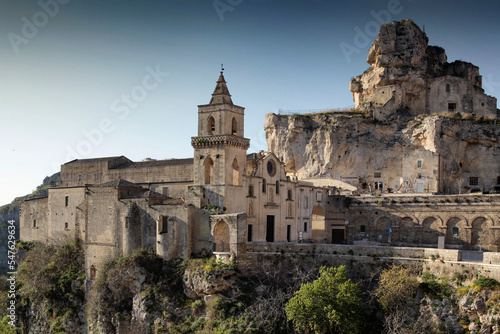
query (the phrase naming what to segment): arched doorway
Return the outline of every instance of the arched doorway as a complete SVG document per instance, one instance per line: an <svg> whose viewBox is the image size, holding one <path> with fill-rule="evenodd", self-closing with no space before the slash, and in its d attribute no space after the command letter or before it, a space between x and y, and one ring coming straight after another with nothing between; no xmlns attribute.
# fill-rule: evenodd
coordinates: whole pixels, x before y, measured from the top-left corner
<svg viewBox="0 0 500 334"><path fill-rule="evenodd" d="M214 182L214 165L213 160L209 157L208 157L205 162L205 177L204 182L206 185L215 183Z"/></svg>
<svg viewBox="0 0 500 334"><path fill-rule="evenodd" d="M446 227L447 225L446 238L446 243L452 245L462 245L466 244L468 239L467 236L466 222L462 219L458 217L451 217L447 222Z"/></svg>
<svg viewBox="0 0 500 334"><path fill-rule="evenodd" d="M441 221L434 217L426 217L422 223L422 243L428 245L432 245L437 246L438 242L438 237L444 235L441 231Z"/></svg>
<svg viewBox="0 0 500 334"><path fill-rule="evenodd" d="M224 221L218 221L214 228L214 246L213 248L214 252L225 252L229 253L230 251L230 242L229 225Z"/></svg>
<svg viewBox="0 0 500 334"><path fill-rule="evenodd" d="M471 244L474 246L485 247L490 244L489 231L489 225L487 221L484 217L478 217L473 220L471 225L472 227L472 231Z"/></svg>
<svg viewBox="0 0 500 334"><path fill-rule="evenodd" d="M318 205L313 209L312 216L312 239L316 242L325 242L327 237L325 233L326 229L325 228L325 216L324 211L320 205Z"/></svg>

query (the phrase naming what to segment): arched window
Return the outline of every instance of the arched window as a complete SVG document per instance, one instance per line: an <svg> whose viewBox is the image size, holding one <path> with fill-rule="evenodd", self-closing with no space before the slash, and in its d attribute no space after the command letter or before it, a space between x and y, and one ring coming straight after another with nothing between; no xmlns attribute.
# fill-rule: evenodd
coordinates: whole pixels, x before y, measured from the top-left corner
<svg viewBox="0 0 500 334"><path fill-rule="evenodd" d="M266 183L266 179L263 179L262 188L262 192L265 193L266 193L267 184Z"/></svg>
<svg viewBox="0 0 500 334"><path fill-rule="evenodd" d="M279 189L280 183L278 179L276 182L276 194L279 194Z"/></svg>
<svg viewBox="0 0 500 334"><path fill-rule="evenodd" d="M448 94L451 90L450 86L448 83L446 86L446 91Z"/></svg>
<svg viewBox="0 0 500 334"><path fill-rule="evenodd" d="M208 120L208 135L213 135L215 131L215 120L211 115Z"/></svg>
<svg viewBox="0 0 500 334"><path fill-rule="evenodd" d="M96 275L96 269L94 265L92 265L90 269L90 279L95 279Z"/></svg>
<svg viewBox="0 0 500 334"><path fill-rule="evenodd" d="M239 167L237 159L236 158L233 160L232 169L232 184L235 185L239 185Z"/></svg>
<svg viewBox="0 0 500 334"><path fill-rule="evenodd" d="M205 184L213 184L214 182L214 165L213 160L209 157L208 157L205 162Z"/></svg>
<svg viewBox="0 0 500 334"><path fill-rule="evenodd" d="M232 132L231 130L232 135L237 135L237 122L235 118L233 116L232 121Z"/></svg>

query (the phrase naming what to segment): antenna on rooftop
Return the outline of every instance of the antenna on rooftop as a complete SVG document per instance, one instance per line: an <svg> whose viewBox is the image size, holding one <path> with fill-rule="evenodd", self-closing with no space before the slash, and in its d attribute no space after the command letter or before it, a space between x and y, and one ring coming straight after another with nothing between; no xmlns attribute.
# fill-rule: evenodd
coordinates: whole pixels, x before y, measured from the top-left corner
<svg viewBox="0 0 500 334"><path fill-rule="evenodd" d="M223 64L221 64L221 72L225 71L224 70Z"/></svg>

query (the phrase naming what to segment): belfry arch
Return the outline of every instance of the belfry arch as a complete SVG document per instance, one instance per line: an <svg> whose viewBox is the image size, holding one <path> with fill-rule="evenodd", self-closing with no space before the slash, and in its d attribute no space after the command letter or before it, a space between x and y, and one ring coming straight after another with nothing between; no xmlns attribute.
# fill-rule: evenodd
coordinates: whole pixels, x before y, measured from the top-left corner
<svg viewBox="0 0 500 334"><path fill-rule="evenodd" d="M207 123L207 131L208 135L213 135L215 132L215 120L213 116L210 116Z"/></svg>
<svg viewBox="0 0 500 334"><path fill-rule="evenodd" d="M213 160L209 157L208 157L205 162L204 179L204 184L208 185L209 184L214 184L214 165Z"/></svg>

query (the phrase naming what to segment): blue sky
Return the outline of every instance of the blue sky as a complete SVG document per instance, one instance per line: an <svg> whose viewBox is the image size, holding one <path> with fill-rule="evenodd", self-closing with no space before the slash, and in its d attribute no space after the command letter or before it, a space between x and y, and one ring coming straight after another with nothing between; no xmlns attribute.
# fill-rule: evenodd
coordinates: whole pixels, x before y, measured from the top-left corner
<svg viewBox="0 0 500 334"><path fill-rule="evenodd" d="M0 113L2 125L0 135L0 205L32 191L46 176L55 173L61 164L72 159L122 155L136 161L149 157L157 159L191 157L190 137L197 134L197 105L208 103L220 70L220 64L224 63L226 80L234 103L246 108L245 135L251 139L251 151L266 150L263 126L265 114L283 109L293 110L352 107L352 95L348 89L350 78L360 74L367 68L366 55L381 23L410 18L426 31L430 44L445 48L449 61L460 59L479 65L486 93L500 97L500 44L499 1L357 0L267 1L261 0L193 0L171 1L52 0L30 1L0 1ZM351 53L347 54L341 49L347 45Z"/></svg>

